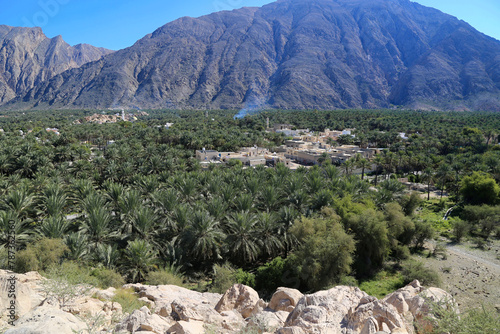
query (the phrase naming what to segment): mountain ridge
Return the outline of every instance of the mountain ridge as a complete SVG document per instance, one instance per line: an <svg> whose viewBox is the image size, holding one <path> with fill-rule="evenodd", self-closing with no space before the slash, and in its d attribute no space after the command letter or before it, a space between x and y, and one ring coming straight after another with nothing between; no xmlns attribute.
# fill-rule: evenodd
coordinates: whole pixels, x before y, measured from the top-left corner
<svg viewBox="0 0 500 334"><path fill-rule="evenodd" d="M500 111L500 42L479 32L466 23L440 11L405 0L281 0L261 7L246 7L236 10L219 12L196 18L184 17L166 24L139 40L133 45L77 67L62 72L35 85L3 107L9 109L87 108L91 109L117 107L199 109L279 108L285 109L387 108L401 106L409 108L459 110L479 109Z"/></svg>
<svg viewBox="0 0 500 334"><path fill-rule="evenodd" d="M113 51L102 48L98 48L87 44L80 44L73 46L67 44L60 35L53 38L48 38L39 27L34 28L14 27L0 24L0 104L5 103L33 88L39 84L71 68L79 67L84 64L102 57Z"/></svg>

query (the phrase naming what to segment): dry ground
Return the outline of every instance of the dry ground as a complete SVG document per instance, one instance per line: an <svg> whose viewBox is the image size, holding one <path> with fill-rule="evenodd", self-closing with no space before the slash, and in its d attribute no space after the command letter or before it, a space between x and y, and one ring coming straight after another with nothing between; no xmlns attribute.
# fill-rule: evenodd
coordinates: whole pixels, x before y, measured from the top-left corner
<svg viewBox="0 0 500 334"><path fill-rule="evenodd" d="M458 245L448 243L444 238L442 241L447 250L445 258L428 258L422 259L426 266L434 269L439 272L442 282L442 288L453 295L462 310L479 307L483 305L489 308L500 304L500 240L496 240L488 244L485 251L478 249L475 244L468 241ZM429 250L434 250L434 245L430 243L426 245Z"/></svg>

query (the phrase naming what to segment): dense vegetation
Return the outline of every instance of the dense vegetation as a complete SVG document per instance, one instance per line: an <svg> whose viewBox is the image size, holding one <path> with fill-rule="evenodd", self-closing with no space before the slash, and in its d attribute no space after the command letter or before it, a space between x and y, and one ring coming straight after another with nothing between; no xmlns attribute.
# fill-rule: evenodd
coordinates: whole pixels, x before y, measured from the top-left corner
<svg viewBox="0 0 500 334"><path fill-rule="evenodd" d="M417 193L410 193L396 178L401 177L425 184L428 190L434 185L450 198L440 202L442 206L457 206L453 213L453 235L458 241L468 234L484 239L500 236L498 223L500 198L500 147L497 143L500 118L495 113L450 113L395 111L268 111L234 120L234 112L211 111L207 118L203 112L152 111L135 123L123 122L112 124L73 124L88 113L84 111L51 112L9 113L0 119L0 185L0 245L7 245L10 222L14 222L17 245L16 271L41 270L50 271L54 263L73 261L93 270L93 275L120 283L120 276L131 282L201 282L212 279L214 289L230 274L232 279L251 284L264 293L283 285L311 291L341 282L345 284L374 277L390 261L398 266L435 233L436 222L421 214L422 199ZM203 171L194 157L194 149L235 150L239 147L257 145L271 148L284 143L285 136L264 132L266 116L272 123L289 123L313 130L355 128L356 138L342 138L365 147L369 143L386 149L369 163L358 157L341 166L329 164L291 171L285 167L244 169L238 164L213 167ZM374 170L367 179L353 173L356 167L370 169ZM46 132L46 127L57 127L62 135ZM402 140L397 132L406 132L409 140ZM169 130L162 126L167 122L175 123ZM403 264L403 268L416 268L410 264Z"/></svg>

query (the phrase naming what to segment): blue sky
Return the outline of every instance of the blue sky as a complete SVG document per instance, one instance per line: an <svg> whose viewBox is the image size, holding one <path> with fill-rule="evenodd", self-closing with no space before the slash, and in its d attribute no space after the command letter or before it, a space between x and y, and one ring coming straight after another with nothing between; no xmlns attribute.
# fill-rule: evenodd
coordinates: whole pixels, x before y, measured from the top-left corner
<svg viewBox="0 0 500 334"><path fill-rule="evenodd" d="M125 0L0 0L0 24L5 24L13 26L40 26L48 37L62 35L64 40L70 44L86 43L115 50L130 46L137 40L161 26L182 16L196 17L220 10L229 10L247 6L261 6L272 1L266 0ZM457 17L469 23L480 31L500 40L500 0L413 0L423 5L430 6Z"/></svg>

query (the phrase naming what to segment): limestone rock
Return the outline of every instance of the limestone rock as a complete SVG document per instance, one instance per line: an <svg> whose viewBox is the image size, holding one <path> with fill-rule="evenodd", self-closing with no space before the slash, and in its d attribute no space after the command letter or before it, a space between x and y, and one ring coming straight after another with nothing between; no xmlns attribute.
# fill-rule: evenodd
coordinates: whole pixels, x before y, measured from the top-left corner
<svg viewBox="0 0 500 334"><path fill-rule="evenodd" d="M95 291L95 294L97 298L105 300L110 300L114 297L116 293L116 289L113 287L111 287L105 290L99 290Z"/></svg>
<svg viewBox="0 0 500 334"><path fill-rule="evenodd" d="M245 322L241 314L233 310L231 311L224 311L219 314L222 316L222 327L225 329L232 331L239 331L245 324Z"/></svg>
<svg viewBox="0 0 500 334"><path fill-rule="evenodd" d="M254 309L256 305L259 301L259 296L257 292L250 287L246 286L242 284L234 284L231 288L227 290L217 304L215 308L219 313L223 311L236 310L245 318L249 317Z"/></svg>
<svg viewBox="0 0 500 334"><path fill-rule="evenodd" d="M160 316L156 314L152 314L148 308L144 306L140 309L133 312L127 317L123 320L115 327L115 331L119 332L122 331L127 331L132 332L144 330L145 331L152 331L158 333L164 333L171 327L172 323L166 318Z"/></svg>
<svg viewBox="0 0 500 334"><path fill-rule="evenodd" d="M300 299L295 308L290 314L286 320L285 327L292 327L286 331L294 330L294 327L300 328L307 333L331 333L333 334L342 332L344 318L351 308L355 308L360 302L362 298L368 296L367 294L356 287L338 286L325 291L320 291L309 295L305 295ZM288 332L279 332L283 334Z"/></svg>
<svg viewBox="0 0 500 334"><path fill-rule="evenodd" d="M250 318L249 319L247 327L250 328L255 328L261 331L268 332L273 332L273 333L284 325L287 318L290 312L282 311L276 311L278 312L270 311L263 311Z"/></svg>
<svg viewBox="0 0 500 334"><path fill-rule="evenodd" d="M221 294L211 293L202 293L194 291L181 287L173 285L165 285L153 286L138 284L128 284L123 286L123 288L132 288L138 293L139 297L145 297L154 302L155 304L155 311L159 313L162 307L166 307L168 314L170 314L171 306L172 302L179 300L186 304L207 305L214 308L221 297Z"/></svg>
<svg viewBox="0 0 500 334"><path fill-rule="evenodd" d="M204 322L194 321L187 322L185 321L179 321L173 325L170 329L168 329L167 333L178 334L204 334L205 332L205 327L203 323Z"/></svg>
<svg viewBox="0 0 500 334"><path fill-rule="evenodd" d="M298 303L299 299L303 297L303 294L299 291L295 289L280 287L273 295L269 303L268 307L275 311L284 311L291 312L297 303Z"/></svg>
<svg viewBox="0 0 500 334"><path fill-rule="evenodd" d="M7 309L12 306L11 301L15 301L15 312L17 317L25 315L32 309L40 305L43 300L43 298L38 291L37 283L43 278L36 272L31 272L24 274L16 274L12 272L4 270L0 270L0 317L7 316L9 311ZM12 294L15 294L15 299L11 298Z"/></svg>
<svg viewBox="0 0 500 334"><path fill-rule="evenodd" d="M385 297L382 302L393 305L406 320L406 329L410 334L413 333L413 326L409 325L416 321L424 331L430 331L431 323L425 319L429 315L430 309L430 303L434 303L442 305L442 307L450 307L458 313L458 308L454 300L450 294L441 289L432 287L427 289L421 286L419 282L416 280L408 285Z"/></svg>
<svg viewBox="0 0 500 334"><path fill-rule="evenodd" d="M378 331L383 331L390 332L395 328L405 328L406 324L404 319L400 315L395 307L375 299L374 301L368 303L360 304L354 309L350 309L346 317L348 324L348 333L353 333L372 334Z"/></svg>
<svg viewBox="0 0 500 334"><path fill-rule="evenodd" d="M71 314L63 311L59 309L48 306L40 306L21 317L15 324L16 326L6 331L5 334L73 334L86 328L86 324Z"/></svg>

